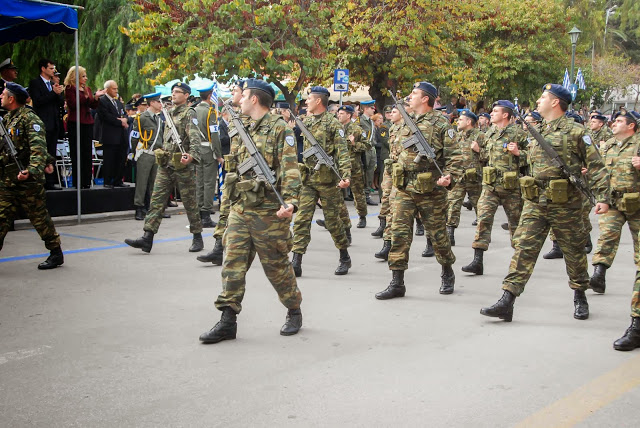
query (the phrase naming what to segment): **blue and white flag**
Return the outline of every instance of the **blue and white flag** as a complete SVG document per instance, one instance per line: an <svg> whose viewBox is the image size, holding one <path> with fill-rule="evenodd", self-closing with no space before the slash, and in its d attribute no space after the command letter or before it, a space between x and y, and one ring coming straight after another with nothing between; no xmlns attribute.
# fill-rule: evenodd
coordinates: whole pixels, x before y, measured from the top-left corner
<svg viewBox="0 0 640 428"><path fill-rule="evenodd" d="M586 85L585 83L583 74L580 68L579 67L578 72L576 78L575 84L577 85L579 89L584 90L586 90Z"/></svg>
<svg viewBox="0 0 640 428"><path fill-rule="evenodd" d="M211 98L212 104L214 106L215 110L215 114L216 124L218 121L218 82L214 81Z"/></svg>
<svg viewBox="0 0 640 428"><path fill-rule="evenodd" d="M567 69L565 67L565 72L563 80L562 86L568 90L570 89L570 79L569 74Z"/></svg>

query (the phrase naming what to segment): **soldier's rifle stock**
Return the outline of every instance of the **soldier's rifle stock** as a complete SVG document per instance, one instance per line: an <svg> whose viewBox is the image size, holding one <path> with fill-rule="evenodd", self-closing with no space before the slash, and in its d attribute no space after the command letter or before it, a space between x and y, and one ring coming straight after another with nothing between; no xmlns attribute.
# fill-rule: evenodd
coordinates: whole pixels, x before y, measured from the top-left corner
<svg viewBox="0 0 640 428"><path fill-rule="evenodd" d="M404 120L404 122L409 128L411 132L412 136L402 143L405 149L414 146L418 152L418 154L414 160L415 163L419 163L421 159L426 157L431 160L441 175L445 175L436 161L436 154L432 147L429 144L417 125L409 115L403 105L399 103L395 96L391 92L391 97L393 98L395 105Z"/></svg>
<svg viewBox="0 0 640 428"><path fill-rule="evenodd" d="M315 156L317 161L314 170L319 170L322 165L325 165L331 169L336 175L341 182L342 178L338 170L336 169L334 160L326 152L308 129L302 120L298 117L289 109L292 118L293 118L296 124L300 129L303 135L311 144L310 148L302 152L303 159L306 159L311 156Z"/></svg>
<svg viewBox="0 0 640 428"><path fill-rule="evenodd" d="M165 122L170 131L171 137L178 147L185 159L187 154L183 147L182 142L174 123L167 109L163 105L162 110L165 117Z"/></svg>
<svg viewBox="0 0 640 428"><path fill-rule="evenodd" d="M22 164L18 158L18 154L14 144L7 130L4 125L1 119L0 122L0 149L6 150L13 159L18 168L20 172L24 171L25 169Z"/></svg>
<svg viewBox="0 0 640 428"><path fill-rule="evenodd" d="M567 165L560 156L554 149L535 128L530 123L525 120L523 115L518 110L517 114L519 118L526 126L532 136L542 148L550 159L553 165L560 169L563 176L567 179L588 199L592 206L596 205L595 197L582 178L572 173Z"/></svg>
<svg viewBox="0 0 640 428"><path fill-rule="evenodd" d="M269 167L266 161L258 149L253 140L247 131L241 119L231 106L231 99L224 103L224 107L231 117L233 123L245 147L250 154L250 158L241 163L238 167L239 174L242 175L252 170L258 180L269 184L281 205L288 210L288 206L285 202L275 186L277 179L274 173Z"/></svg>

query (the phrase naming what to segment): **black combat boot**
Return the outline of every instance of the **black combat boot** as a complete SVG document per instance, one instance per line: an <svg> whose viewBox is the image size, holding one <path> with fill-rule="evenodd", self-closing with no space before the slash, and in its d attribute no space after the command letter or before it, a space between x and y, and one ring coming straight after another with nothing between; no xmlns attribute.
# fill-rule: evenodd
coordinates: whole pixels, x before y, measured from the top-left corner
<svg viewBox="0 0 640 428"><path fill-rule="evenodd" d="M450 244L451 246L455 246L455 227L453 226L447 226L446 228L448 236L449 236Z"/></svg>
<svg viewBox="0 0 640 428"><path fill-rule="evenodd" d="M366 204L372 206L376 206L379 204L371 200L370 196L367 193L366 198Z"/></svg>
<svg viewBox="0 0 640 428"><path fill-rule="evenodd" d="M301 277L302 273L302 267L301 269L302 259L303 255L298 253L293 253L292 262L294 273L296 277Z"/></svg>
<svg viewBox="0 0 640 428"><path fill-rule="evenodd" d="M202 334L199 339L203 344L211 344L226 340L236 339L237 327L237 314L229 307L225 307L222 311L221 320L209 331Z"/></svg>
<svg viewBox="0 0 640 428"><path fill-rule="evenodd" d="M203 250L204 249L204 245L203 240L201 233L194 233L193 235L192 244L189 249L189 252L198 252Z"/></svg>
<svg viewBox="0 0 640 428"><path fill-rule="evenodd" d="M599 263L594 265L594 272L590 280L590 288L595 292L601 294L605 293L606 285L606 273L607 267L604 265Z"/></svg>
<svg viewBox="0 0 640 428"><path fill-rule="evenodd" d="M478 223L477 218L470 224L473 226L477 226Z"/></svg>
<svg viewBox="0 0 640 428"><path fill-rule="evenodd" d="M416 225L415 234L417 236L423 236L424 234L424 226L420 218L416 217L415 221Z"/></svg>
<svg viewBox="0 0 640 428"><path fill-rule="evenodd" d="M563 253L559 245L556 240L552 241L553 245L551 250L547 253L543 255L544 260L545 259L552 259L563 258Z"/></svg>
<svg viewBox="0 0 640 428"><path fill-rule="evenodd" d="M316 222L316 224L326 229L326 224L324 219L317 219Z"/></svg>
<svg viewBox="0 0 640 428"><path fill-rule="evenodd" d="M360 216L356 227L359 228L365 228L366 226L366 217L364 216Z"/></svg>
<svg viewBox="0 0 640 428"><path fill-rule="evenodd" d="M222 265L223 257L223 248L221 238L216 238L215 243L213 248L208 254L202 255L197 256L197 260L204 263L211 263L218 266Z"/></svg>
<svg viewBox="0 0 640 428"><path fill-rule="evenodd" d="M210 215L211 215L209 211L200 211L200 216L203 229L204 228L212 228L216 226L216 222L212 220Z"/></svg>
<svg viewBox="0 0 640 428"><path fill-rule="evenodd" d="M585 293L583 290L574 290L574 318L580 320L584 320L588 319L589 315L589 307Z"/></svg>
<svg viewBox="0 0 640 428"><path fill-rule="evenodd" d="M425 249L422 253L422 257L433 257L435 254L432 244L431 238L427 238L427 244Z"/></svg>
<svg viewBox="0 0 640 428"><path fill-rule="evenodd" d="M495 304L490 307L481 309L480 312L483 315L491 317L497 317L507 322L511 322L513 315L513 310L514 302L516 298L511 292L505 290L502 297Z"/></svg>
<svg viewBox="0 0 640 428"><path fill-rule="evenodd" d="M297 334L300 329L302 325L302 316L301 311L298 307L298 309L289 309L287 314L285 323L280 330L280 334L284 336L289 336Z"/></svg>
<svg viewBox="0 0 640 428"><path fill-rule="evenodd" d="M388 260L388 256L391 248L391 241L389 240L384 240L382 249L379 252L375 253L374 257L379 259Z"/></svg>
<svg viewBox="0 0 640 428"><path fill-rule="evenodd" d="M404 285L404 270L392 270L392 279L388 287L384 290L380 292L375 295L376 299L381 300L385 300L394 298L399 297L405 297L406 289Z"/></svg>
<svg viewBox="0 0 640 428"><path fill-rule="evenodd" d="M350 257L348 251L345 249L340 249L339 252L340 252L339 265L333 274L338 275L346 275L351 267L352 265Z"/></svg>
<svg viewBox="0 0 640 428"><path fill-rule="evenodd" d="M380 224L379 226L375 231L371 233L371 236L376 237L382 237L384 232L384 230L386 227L386 218L380 218Z"/></svg>
<svg viewBox="0 0 640 428"><path fill-rule="evenodd" d="M468 210L472 210L473 208L473 206L470 200L468 199L462 203L462 206L466 208Z"/></svg>
<svg viewBox="0 0 640 428"><path fill-rule="evenodd" d="M640 317L632 317L631 325L626 331L624 335L619 339L615 341L613 345L615 350L624 351L630 351L639 347L640 347Z"/></svg>
<svg viewBox="0 0 640 428"><path fill-rule="evenodd" d="M347 238L349 246L350 245L352 244L352 237L351 233L350 228L346 228L348 229L345 229L345 234Z"/></svg>
<svg viewBox="0 0 640 428"><path fill-rule="evenodd" d="M442 278L441 286L439 292L441 294L451 294L454 292L455 276L454 272L451 265L443 265L442 267L441 280Z"/></svg>
<svg viewBox="0 0 640 428"><path fill-rule="evenodd" d="M43 270L53 269L63 264L64 262L63 252L60 247L50 250L50 254L46 260L38 265L38 269Z"/></svg>
<svg viewBox="0 0 640 428"><path fill-rule="evenodd" d="M145 219L145 216L144 211L142 207L136 207L135 212L135 220L136 220L140 221Z"/></svg>
<svg viewBox="0 0 640 428"><path fill-rule="evenodd" d="M593 244L590 235L588 235L584 250L586 254L590 254L593 249Z"/></svg>
<svg viewBox="0 0 640 428"><path fill-rule="evenodd" d="M152 249L154 233L149 231L145 231L142 237L134 240L130 239L125 239L125 243L131 247L140 249L144 252L149 253Z"/></svg>
<svg viewBox="0 0 640 428"><path fill-rule="evenodd" d="M462 267L462 272L473 273L477 275L483 275L483 256L484 250L475 248L474 251L474 258L470 264Z"/></svg>

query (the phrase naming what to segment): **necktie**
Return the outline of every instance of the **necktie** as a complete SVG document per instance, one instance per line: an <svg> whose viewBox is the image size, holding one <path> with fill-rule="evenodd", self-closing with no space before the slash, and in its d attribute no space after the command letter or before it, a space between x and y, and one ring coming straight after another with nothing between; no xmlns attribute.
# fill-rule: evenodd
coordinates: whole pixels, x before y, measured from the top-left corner
<svg viewBox="0 0 640 428"><path fill-rule="evenodd" d="M51 82L49 81L47 81L46 84L49 91L53 91L52 90Z"/></svg>

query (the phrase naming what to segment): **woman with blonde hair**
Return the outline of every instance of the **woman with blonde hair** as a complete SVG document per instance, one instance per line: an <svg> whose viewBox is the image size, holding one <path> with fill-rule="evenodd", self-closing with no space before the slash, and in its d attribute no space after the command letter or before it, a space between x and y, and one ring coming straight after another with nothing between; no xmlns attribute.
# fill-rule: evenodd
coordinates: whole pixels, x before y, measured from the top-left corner
<svg viewBox="0 0 640 428"><path fill-rule="evenodd" d="M80 168L81 178L78 173L77 141L76 78L76 67L72 66L69 70L64 80L65 90L65 97L68 109L67 120L67 128L69 136L69 143L74 181L75 187L80 186L84 189L89 188L91 184L92 170L92 142L94 119L91 113L90 109L98 107L98 97L102 96L106 91L100 90L93 94L91 90L86 84L87 80L86 68L78 67L80 112Z"/></svg>

